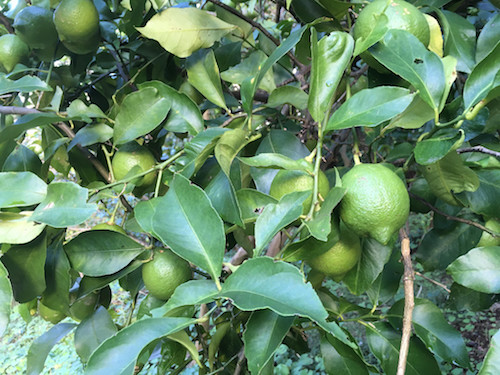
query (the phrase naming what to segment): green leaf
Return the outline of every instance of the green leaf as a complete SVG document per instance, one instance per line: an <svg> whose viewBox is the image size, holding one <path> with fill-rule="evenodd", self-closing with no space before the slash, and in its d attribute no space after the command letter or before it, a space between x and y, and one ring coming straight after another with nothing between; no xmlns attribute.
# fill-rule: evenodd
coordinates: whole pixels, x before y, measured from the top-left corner
<svg viewBox="0 0 500 375"><path fill-rule="evenodd" d="M412 316L413 327L418 337L437 355L441 358L450 363L455 363L464 368L470 367L469 358L467 350L463 339L459 332L449 325L442 312L438 307L428 300L417 298L415 301L415 305ZM403 317L404 305L404 299L401 299L392 306L388 314ZM400 328L402 320L398 320L395 328Z"/></svg>
<svg viewBox="0 0 500 375"><path fill-rule="evenodd" d="M44 91L52 91L53 89L46 82L35 76L26 75L19 79L14 81L6 78L5 75L0 75L0 95L12 92L21 92Z"/></svg>
<svg viewBox="0 0 500 375"><path fill-rule="evenodd" d="M113 135L113 128L103 123L98 123L94 124L90 124L82 128L77 132L75 136L71 141L68 147L68 151L78 144L84 147L98 143L103 143L109 140Z"/></svg>
<svg viewBox="0 0 500 375"><path fill-rule="evenodd" d="M389 261L384 267L383 271L377 278L366 292L373 306L382 304L391 299L397 292L399 288L401 278L403 274L403 266L400 260L401 256L399 251L393 251Z"/></svg>
<svg viewBox="0 0 500 375"><path fill-rule="evenodd" d="M241 212L234 185L222 170L219 171L205 188L205 192L209 198L212 204L224 221L238 225L242 227L244 226L241 216Z"/></svg>
<svg viewBox="0 0 500 375"><path fill-rule="evenodd" d="M490 347L484 359L484 361L477 375L490 375L497 374L500 370L500 331L497 331L490 341Z"/></svg>
<svg viewBox="0 0 500 375"><path fill-rule="evenodd" d="M311 53L312 57L311 74L309 94L308 108L311 115L315 121L321 122L332 104L331 102L336 90L345 70L350 62L354 47L354 42L351 36L345 32L335 31L317 41L317 35L314 28L311 34Z"/></svg>
<svg viewBox="0 0 500 375"><path fill-rule="evenodd" d="M0 208L28 206L41 202L45 197L47 193L47 186L43 180L33 173L29 172L0 172L0 190L3 194L0 194Z"/></svg>
<svg viewBox="0 0 500 375"><path fill-rule="evenodd" d="M135 258L145 250L141 245L126 235L117 232L96 230L84 232L79 235L68 243L64 245L65 250L71 263L73 269L88 276L100 276L109 275L117 272L126 266Z"/></svg>
<svg viewBox="0 0 500 375"><path fill-rule="evenodd" d="M205 270L216 280L220 277L225 247L225 239L223 223L204 191L200 188L191 184L183 175L175 175L167 193L162 197L139 203L134 210L138 222L143 228L151 233L172 249L175 253L188 261Z"/></svg>
<svg viewBox="0 0 500 375"><path fill-rule="evenodd" d="M347 189L340 187L334 187L329 191L327 196L325 197L320 209L315 215L312 220L305 222L306 226L313 237L321 241L327 241L327 238L330 233L331 229L331 214L334 208L336 207L343 197Z"/></svg>
<svg viewBox="0 0 500 375"><path fill-rule="evenodd" d="M87 203L88 195L88 189L82 187L72 182L52 182L47 189L47 195L33 213L30 220L47 224L57 228L62 228L75 225L79 225L89 218L97 209L97 204Z"/></svg>
<svg viewBox="0 0 500 375"><path fill-rule="evenodd" d="M249 371L253 374L260 374L265 365L271 358L279 346L292 325L294 317L283 317L270 310L261 310L253 312L248 321L243 336L245 355L247 359Z"/></svg>
<svg viewBox="0 0 500 375"><path fill-rule="evenodd" d="M91 118L107 118L107 117L98 106L94 104L90 104L88 107L85 103L78 99L72 101L67 109L67 113L69 117L76 118L82 118L82 120L89 123L92 121Z"/></svg>
<svg viewBox="0 0 500 375"><path fill-rule="evenodd" d="M160 13L156 14L148 21L144 27L137 27L138 31L148 38L153 39L159 42L161 46L171 53L181 58L190 56L195 51L202 48L208 48L227 34L236 29L236 27L217 18L206 12L196 8L177 8L173 7L165 10Z"/></svg>
<svg viewBox="0 0 500 375"><path fill-rule="evenodd" d="M287 246L286 250L281 259L291 262L310 259L320 255L329 250L339 239L339 229L337 224L331 226L330 231L327 237L326 241L320 240L310 236L306 237Z"/></svg>
<svg viewBox="0 0 500 375"><path fill-rule="evenodd" d="M225 174L229 177L230 175L231 164L236 156L243 147L254 140L254 137L247 137L247 132L241 129L235 129L224 132L215 147L215 156L218 162Z"/></svg>
<svg viewBox="0 0 500 375"><path fill-rule="evenodd" d="M201 367L199 368L203 367L203 366L200 360L198 350L196 346L191 340L188 334L183 330L182 330L168 336L168 339L176 342L180 344L186 348L189 352L191 356L192 359Z"/></svg>
<svg viewBox="0 0 500 375"><path fill-rule="evenodd" d="M444 41L444 55L450 55L456 58L458 62L457 67L458 72L470 73L475 65L475 53L476 31L474 26L467 20L454 12L443 10L435 10L440 20L443 31Z"/></svg>
<svg viewBox="0 0 500 375"><path fill-rule="evenodd" d="M170 335L183 329L196 322L193 318L175 318L170 317L166 318L155 318L140 320L123 329L116 334L105 341L94 351L89 360L84 375L98 375L119 374L124 375L133 373L133 368L138 356L144 347L156 339Z"/></svg>
<svg viewBox="0 0 500 375"><path fill-rule="evenodd" d="M46 332L42 335L35 339L29 349L27 357L27 364L26 375L39 375L43 370L46 358L54 346L55 345L75 328L76 324L72 323L59 323Z"/></svg>
<svg viewBox="0 0 500 375"><path fill-rule="evenodd" d="M222 90L218 65L213 50L210 49L206 50L201 50L194 53L186 59L186 68L188 76L188 81L204 96L213 103L222 108L228 109L227 108Z"/></svg>
<svg viewBox="0 0 500 375"><path fill-rule="evenodd" d="M47 247L47 255L45 265L45 277L47 286L42 295L43 304L52 309L60 311L66 311L70 303L69 296L69 292L72 283L70 277L70 264L62 245L62 241L64 240L64 236L62 235L59 237L52 241Z"/></svg>
<svg viewBox="0 0 500 375"><path fill-rule="evenodd" d="M482 29L477 39L476 54L476 61L477 63L481 62L484 58L491 54L500 41L500 28L498 27L500 20L500 14L497 13L495 16L491 17L484 27Z"/></svg>
<svg viewBox="0 0 500 375"><path fill-rule="evenodd" d="M365 51L370 47L382 39L388 30L387 25L389 21L387 16L384 12L379 14L372 14L371 21L368 26L372 27L366 34L366 36L356 39L355 47L353 55L357 56Z"/></svg>
<svg viewBox="0 0 500 375"><path fill-rule="evenodd" d="M458 195L457 198L474 212L482 215L494 217L500 217L500 200L496 198L500 196L500 170L496 169L486 170L488 169L481 169L476 172L480 182L478 189L473 192L466 191Z"/></svg>
<svg viewBox="0 0 500 375"><path fill-rule="evenodd" d="M499 299L497 295L487 294L483 293L464 287L457 283L453 283L450 288L451 292L449 298L449 307L457 311L462 310L477 311L486 310L493 305L494 302Z"/></svg>
<svg viewBox="0 0 500 375"><path fill-rule="evenodd" d="M368 238L363 241L363 250L361 253L361 257L355 267L349 271L343 279L344 282L352 293L356 295L359 295L367 290L373 283L381 273L385 265L389 260L392 250L391 246L385 246L373 239Z"/></svg>
<svg viewBox="0 0 500 375"><path fill-rule="evenodd" d="M479 229L464 223L458 223L450 230L446 231L440 230L435 228L426 233L419 247L417 254L417 258L422 264L427 272L428 271L439 269L444 269L458 257L466 253L476 245L480 238L482 231Z"/></svg>
<svg viewBox="0 0 500 375"><path fill-rule="evenodd" d="M439 57L434 53L430 51L414 36L405 30L391 29L386 34L383 40L371 48L370 51L375 58L389 69L411 83L425 102L436 111L439 108L445 88L445 75L443 63Z"/></svg>
<svg viewBox="0 0 500 375"><path fill-rule="evenodd" d="M126 143L150 132L156 128L166 117L170 109L171 102L160 94L154 87L147 87L131 93L127 95L120 106L115 120L114 131L114 142L118 145Z"/></svg>
<svg viewBox="0 0 500 375"><path fill-rule="evenodd" d="M395 374L397 369L401 339L401 335L390 327L387 323L377 322L366 326L367 341L370 348L380 362L383 371L387 374ZM425 347L420 340L413 338L410 341L410 347L407 361L405 375L440 375L441 372L435 358L431 354Z"/></svg>
<svg viewBox="0 0 500 375"><path fill-rule="evenodd" d="M10 319L11 308L13 295L12 288L8 276L7 270L0 261L0 338L6 330Z"/></svg>
<svg viewBox="0 0 500 375"><path fill-rule="evenodd" d="M15 244L22 244L30 242L38 236L45 228L45 224L39 224L29 220L33 212L22 212L18 213L6 212L0 212L0 243Z"/></svg>
<svg viewBox="0 0 500 375"><path fill-rule="evenodd" d="M447 267L447 272L453 277L454 281L464 286L477 291L485 293L500 293L500 246L490 246L486 247L481 247L472 249L466 254L459 257Z"/></svg>
<svg viewBox="0 0 500 375"><path fill-rule="evenodd" d="M367 367L359 353L348 345L346 345L331 335L327 334L321 336L320 348L325 367L326 374L345 375L368 375L369 373Z"/></svg>
<svg viewBox="0 0 500 375"><path fill-rule="evenodd" d="M256 219L265 206L269 204L274 204L278 202L277 200L270 196L253 189L241 189L236 192L238 201L240 205L243 220Z"/></svg>
<svg viewBox="0 0 500 375"><path fill-rule="evenodd" d="M411 94L409 90L399 87L382 86L374 88L362 90L355 94L344 103L330 118L326 127L326 131L342 129L358 126L374 127L383 122L391 119L405 110L411 103L415 94Z"/></svg>
<svg viewBox="0 0 500 375"><path fill-rule="evenodd" d="M270 204L265 207L263 211L257 219L255 226L255 241L256 245L255 250L255 254L259 255L276 234L283 228L299 218L303 211L302 203L311 195L311 191L300 191L287 194L276 204Z"/></svg>
<svg viewBox="0 0 500 375"><path fill-rule="evenodd" d="M36 153L29 148L21 144L15 147L15 148L6 159L2 167L4 172L32 172L40 176L42 164L40 159Z"/></svg>
<svg viewBox="0 0 500 375"><path fill-rule="evenodd" d="M103 342L110 337L116 334L118 330L117 329L107 310L103 306L99 306L95 312L79 324L75 332L74 341L75 350L83 363L86 363L91 355L99 346Z"/></svg>
<svg viewBox="0 0 500 375"><path fill-rule="evenodd" d="M307 107L308 99L308 95L304 91L297 87L288 85L279 87L271 92L271 93L266 104L267 107L279 107L285 104L290 104L298 109L303 110Z"/></svg>
<svg viewBox="0 0 500 375"><path fill-rule="evenodd" d="M292 159L284 155L276 153L261 153L257 155L252 157L240 157L239 160L248 165L253 167L268 168L282 169L291 170L300 170L312 173L313 169L311 163L303 159L297 160Z"/></svg>
<svg viewBox="0 0 500 375"><path fill-rule="evenodd" d="M21 303L24 303L32 300L41 294L46 288L44 269L46 257L46 236L42 235L28 244L12 246L0 259L8 271L12 287L15 300Z"/></svg>
<svg viewBox="0 0 500 375"><path fill-rule="evenodd" d="M428 121L434 119L434 111L419 95L415 95L411 103L404 111L397 115L390 121L389 128L399 127L405 129L415 129L419 128L423 125Z"/></svg>
<svg viewBox="0 0 500 375"><path fill-rule="evenodd" d="M455 150L462 145L465 138L465 134L463 130L449 129L444 129L443 131L439 131L431 138L426 139L417 143L414 150L415 161L421 165L430 165L440 160L447 155L450 151Z"/></svg>

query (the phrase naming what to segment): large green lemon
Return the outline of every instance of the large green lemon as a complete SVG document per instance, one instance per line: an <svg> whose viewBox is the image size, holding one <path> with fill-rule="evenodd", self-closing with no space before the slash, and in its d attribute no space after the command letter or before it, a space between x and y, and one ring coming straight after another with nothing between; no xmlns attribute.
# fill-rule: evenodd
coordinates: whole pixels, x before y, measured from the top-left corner
<svg viewBox="0 0 500 375"><path fill-rule="evenodd" d="M53 15L50 10L36 6L28 6L20 11L16 16L13 25L17 34L30 48L37 49L47 49L54 53L56 47L58 42L58 35L53 20Z"/></svg>
<svg viewBox="0 0 500 375"><path fill-rule="evenodd" d="M368 236L385 245L389 242L391 238L405 223L409 214L409 197L404 183L393 171L381 164L360 164L355 166L342 177L342 186L346 188L346 193L340 204L340 215L346 226L360 236Z"/></svg>
<svg viewBox="0 0 500 375"><path fill-rule="evenodd" d="M494 237L488 233L487 232L483 232L481 237L476 247L496 246L500 246L500 237ZM495 219L490 219L485 222L485 227L495 232L500 233L500 221L499 221Z"/></svg>
<svg viewBox="0 0 500 375"><path fill-rule="evenodd" d="M142 275L145 286L153 297L164 300L168 300L177 287L192 278L192 272L189 263L175 254L171 251L166 249L156 248L154 251L153 259L145 264L142 269Z"/></svg>
<svg viewBox="0 0 500 375"><path fill-rule="evenodd" d="M133 168L136 173L144 172L152 168L157 163L152 153L144 146L139 145L136 141L132 141L123 145L115 154L112 160L112 167L115 179L118 181L124 179ZM144 176L137 178L132 181L136 186L149 186L155 183L156 177L156 172L152 172Z"/></svg>
<svg viewBox="0 0 500 375"><path fill-rule="evenodd" d="M312 193L314 182L314 178L308 172L297 170L280 170L276 175L272 181L269 194L276 199L279 200L285 195L291 193L299 191L311 191L311 196L306 199L303 203L303 215L307 214L309 211L313 200ZM318 191L324 199L328 193L330 189L329 181L324 173L320 170L318 177Z"/></svg>
<svg viewBox="0 0 500 375"><path fill-rule="evenodd" d="M7 73L10 73L18 63L22 62L24 58L28 57L29 52L29 48L17 35L13 34L5 34L0 37L0 64Z"/></svg>

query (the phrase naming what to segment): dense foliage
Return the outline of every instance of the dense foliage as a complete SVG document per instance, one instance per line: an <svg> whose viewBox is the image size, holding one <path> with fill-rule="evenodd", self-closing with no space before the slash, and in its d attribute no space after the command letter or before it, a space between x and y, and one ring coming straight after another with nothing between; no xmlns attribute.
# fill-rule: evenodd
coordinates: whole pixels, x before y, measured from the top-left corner
<svg viewBox="0 0 500 375"><path fill-rule="evenodd" d="M500 27L497 1L418 0L411 3L381 0L360 18L368 2L327 0L255 1L98 0L24 1L2 1L0 41L0 335L7 330L14 299L27 321L34 312L55 325L33 343L28 355L27 374L39 374L52 347L71 331L86 374L133 374L154 363L159 373L179 373L187 366L198 366L200 373L273 374L273 357L282 342L299 355L319 348L326 374L395 374L402 365L408 374L441 374L443 363L467 369L471 364L462 336L446 320L441 309L427 299L413 297L411 280L415 269L445 271L454 279L449 298L454 309L485 310L498 300L500 285ZM113 321L111 284L118 282L133 300L125 322ZM432 217L432 226L412 243L412 260L408 257L408 212ZM500 374L500 333L495 333L479 374ZM358 164L374 166L360 181L341 177ZM337 282L348 288L348 297L335 294ZM407 360L404 355L405 333L411 333ZM405 298L393 298L404 282ZM97 219L107 223L90 231ZM363 178L373 178L374 184L362 185ZM153 290L149 295L142 277Z"/></svg>

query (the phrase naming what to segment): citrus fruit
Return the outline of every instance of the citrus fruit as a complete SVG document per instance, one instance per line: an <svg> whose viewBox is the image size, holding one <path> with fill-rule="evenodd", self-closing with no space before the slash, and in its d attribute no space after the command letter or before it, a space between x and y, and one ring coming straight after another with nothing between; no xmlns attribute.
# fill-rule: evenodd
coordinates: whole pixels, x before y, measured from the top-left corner
<svg viewBox="0 0 500 375"><path fill-rule="evenodd" d="M91 0L62 0L59 4L54 13L54 23L60 39L66 47L72 52L78 54L86 54L92 52L97 48L99 41L99 14L94 4Z"/></svg>
<svg viewBox="0 0 500 375"><path fill-rule="evenodd" d="M488 233L487 232L483 232L481 237L476 247L495 246L500 246L500 237L494 237ZM495 232L500 233L500 221L499 221L495 219L490 219L485 222L485 227Z"/></svg>
<svg viewBox="0 0 500 375"><path fill-rule="evenodd" d="M407 220L409 213L409 197L404 183L393 171L381 164L357 164L342 177L342 186L346 188L346 192L340 204L340 215L346 226L360 236L368 236L385 245L389 242L394 233L398 231Z"/></svg>
<svg viewBox="0 0 500 375"><path fill-rule="evenodd" d="M99 293L91 292L85 296L77 299L72 303L69 309L69 314L74 320L79 321L83 320L91 315L95 310L97 303L99 299Z"/></svg>
<svg viewBox="0 0 500 375"><path fill-rule="evenodd" d="M36 6L28 6L20 11L16 16L13 25L17 34L30 48L37 49L47 49L54 52L58 41L58 35L53 20L53 15L50 10Z"/></svg>
<svg viewBox="0 0 500 375"><path fill-rule="evenodd" d="M21 62L24 58L28 56L29 52L29 48L17 35L13 34L5 34L0 37L0 65L9 73L13 70L16 65Z"/></svg>
<svg viewBox="0 0 500 375"><path fill-rule="evenodd" d="M102 223L96 225L90 230L108 230L113 231L124 234L127 234L125 230L120 226L116 224Z"/></svg>
<svg viewBox="0 0 500 375"><path fill-rule="evenodd" d="M360 240L358 236L344 225L340 224L340 231L339 240L332 245L328 250L317 256L306 260L313 270L318 271L332 278L337 281L340 281L346 273L356 265L359 260L362 251Z"/></svg>
<svg viewBox="0 0 500 375"><path fill-rule="evenodd" d="M134 168L135 174L138 174L152 168L157 163L152 153L144 146L139 145L136 141L132 141L121 146L112 159L112 167L115 179L119 181L125 178L130 171ZM155 183L156 175L155 171L143 176L135 179L131 182L137 186L149 186Z"/></svg>
<svg viewBox="0 0 500 375"><path fill-rule="evenodd" d="M66 315L62 312L52 309L47 306L40 301L38 303L38 312L41 317L46 321L56 324L66 317Z"/></svg>
<svg viewBox="0 0 500 375"><path fill-rule="evenodd" d="M276 175L272 181L269 194L279 201L284 195L299 191L311 191L311 195L303 202L303 210L302 214L307 214L310 209L313 200L312 193L314 182L314 177L305 171L297 170L280 170ZM330 190L329 181L324 173L320 170L318 178L318 191L324 199Z"/></svg>
<svg viewBox="0 0 500 375"><path fill-rule="evenodd" d="M145 286L153 297L164 300L168 300L178 286L191 279L192 275L191 269L188 262L178 256L169 250L157 248L154 251L153 259L145 264L142 269L142 275Z"/></svg>

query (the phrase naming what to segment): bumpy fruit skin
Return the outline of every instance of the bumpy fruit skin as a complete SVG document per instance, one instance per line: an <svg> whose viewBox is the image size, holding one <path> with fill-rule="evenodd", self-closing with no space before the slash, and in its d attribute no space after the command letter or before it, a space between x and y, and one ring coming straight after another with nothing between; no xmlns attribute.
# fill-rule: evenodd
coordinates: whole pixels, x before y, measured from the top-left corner
<svg viewBox="0 0 500 375"><path fill-rule="evenodd" d="M496 246L500 246L500 237L494 237L488 233L487 232L483 232L481 237L476 247ZM485 222L485 227L495 232L500 233L500 221L494 219L490 219Z"/></svg>
<svg viewBox="0 0 500 375"><path fill-rule="evenodd" d="M112 167L115 179L118 181L123 179L131 169L137 166L140 168L140 171L145 171L153 167L157 163L152 153L145 147L140 145L136 142L132 141L121 146L114 156L112 162ZM156 178L156 174L153 172L141 177L133 180L132 182L137 186L149 186L155 183Z"/></svg>
<svg viewBox="0 0 500 375"><path fill-rule="evenodd" d="M336 281L340 281L348 271L352 269L358 262L360 258L362 249L359 237L353 232L341 224L339 239L330 249L318 256L307 260L312 269L320 272L332 278Z"/></svg>
<svg viewBox="0 0 500 375"><path fill-rule="evenodd" d="M178 286L192 278L192 272L188 262L178 256L169 250L157 248L154 252L153 259L144 265L142 269L142 275L145 286L153 297L163 300L168 300Z"/></svg>
<svg viewBox="0 0 500 375"><path fill-rule="evenodd" d="M340 204L340 216L346 226L360 236L368 236L385 245L389 242L391 238L405 223L409 214L409 197L404 183L394 172L381 164L360 164L355 166L342 177L342 186L346 188L346 193Z"/></svg>
<svg viewBox="0 0 500 375"><path fill-rule="evenodd" d="M293 192L302 191L312 191L314 184L314 177L304 171L294 170L280 170L276 175L272 182L269 194L276 199L279 200L285 195ZM321 170L318 177L318 191L324 199L330 190L329 181L324 173ZM313 198L312 195L303 202L303 210L302 214L307 214L311 206Z"/></svg>
<svg viewBox="0 0 500 375"><path fill-rule="evenodd" d="M66 317L66 315L62 312L55 310L52 309L42 303L42 301L38 301L38 312L41 317L45 320L52 323L52 324L56 324Z"/></svg>
<svg viewBox="0 0 500 375"><path fill-rule="evenodd" d="M28 56L29 52L29 48L17 35L13 34L5 34L0 37L0 64L8 74L14 69L15 65L21 62L24 58Z"/></svg>
<svg viewBox="0 0 500 375"><path fill-rule="evenodd" d="M13 26L14 26L17 35L32 49L49 49L54 53L58 40L58 35L53 20L53 15L51 11L37 6L30 6L23 9L16 15Z"/></svg>

